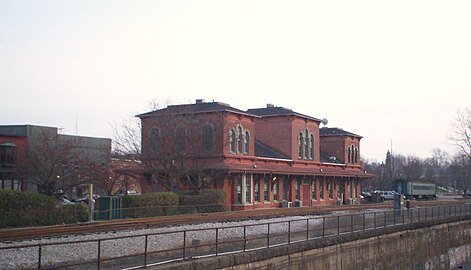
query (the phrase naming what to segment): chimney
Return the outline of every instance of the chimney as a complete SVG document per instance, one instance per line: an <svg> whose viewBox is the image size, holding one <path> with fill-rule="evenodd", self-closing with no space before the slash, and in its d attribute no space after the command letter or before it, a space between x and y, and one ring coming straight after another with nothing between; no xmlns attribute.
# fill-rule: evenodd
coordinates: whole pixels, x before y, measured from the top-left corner
<svg viewBox="0 0 471 270"><path fill-rule="evenodd" d="M196 104L200 104L205 102L205 100L203 99L196 99Z"/></svg>
<svg viewBox="0 0 471 270"><path fill-rule="evenodd" d="M270 103L268 103L267 106L267 108L274 108L274 104Z"/></svg>

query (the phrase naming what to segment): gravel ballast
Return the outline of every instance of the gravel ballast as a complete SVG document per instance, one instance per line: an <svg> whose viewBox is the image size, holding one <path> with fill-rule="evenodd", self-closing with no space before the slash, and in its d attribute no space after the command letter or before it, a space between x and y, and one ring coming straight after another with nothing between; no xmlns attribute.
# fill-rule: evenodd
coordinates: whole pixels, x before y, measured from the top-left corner
<svg viewBox="0 0 471 270"><path fill-rule="evenodd" d="M147 252L151 252L182 248L184 235L185 230L186 247L191 247L193 243L198 245L207 244L214 244L216 240L216 228L218 228L217 238L218 243L235 240L244 239L244 226L246 226L245 233L246 239L255 239L259 236L265 237L269 231L266 223L270 223L270 237L275 234L279 237L286 236L290 227L290 233L306 231L307 223L310 230L318 229L323 226L323 218L319 216L295 216L233 222L220 222L157 228L92 234L44 239L38 239L6 243L0 243L0 248L10 248L0 250L0 269L21 269L38 268L39 244L43 245L41 249L41 266L50 266L63 263L92 261L97 260L98 252L100 252L100 259L104 259L141 254L145 252L146 235L149 235L147 241ZM336 212L335 215L349 214L349 212ZM372 215L372 211L366 211L369 220ZM14 248L26 245L37 245L32 247ZM100 245L97 244L100 239Z"/></svg>

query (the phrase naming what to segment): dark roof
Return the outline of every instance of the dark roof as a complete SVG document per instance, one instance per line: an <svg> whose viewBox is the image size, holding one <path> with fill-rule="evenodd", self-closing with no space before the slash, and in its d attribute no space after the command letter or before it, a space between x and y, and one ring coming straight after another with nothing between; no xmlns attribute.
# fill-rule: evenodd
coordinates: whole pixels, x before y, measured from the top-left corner
<svg viewBox="0 0 471 270"><path fill-rule="evenodd" d="M348 136L360 138L364 138L362 136L346 131L342 129L336 128L328 128L324 127L320 129L320 135L321 137L326 136Z"/></svg>
<svg viewBox="0 0 471 270"><path fill-rule="evenodd" d="M319 119L309 116L295 112L290 109L282 107L277 107L273 106L273 107L251 109L247 110L247 113L256 115L262 117L279 116L294 115L302 118L306 118L317 122L322 122Z"/></svg>
<svg viewBox="0 0 471 270"><path fill-rule="evenodd" d="M247 112L237 109L232 107L228 104L220 102L198 102L193 104L171 105L167 106L166 108L153 111L137 115L135 116L140 118L160 114L174 114L195 113L216 112L220 112L225 111L234 113L247 115ZM255 116L254 114L250 116Z"/></svg>
<svg viewBox="0 0 471 270"><path fill-rule="evenodd" d="M260 157L272 158L281 159L289 159L289 158L280 153L266 145L263 144L256 140L255 141L255 156Z"/></svg>
<svg viewBox="0 0 471 270"><path fill-rule="evenodd" d="M330 157L329 155L322 152L320 154L320 159L321 163L329 163L340 164L344 164L336 159L331 159L331 155Z"/></svg>
<svg viewBox="0 0 471 270"><path fill-rule="evenodd" d="M303 167L292 166L292 162L289 160L273 164L262 162L258 162L255 167L249 163L225 163L225 169L233 173L242 172L264 173L279 174L283 174L311 176L324 176L347 177L356 177L364 179L370 179L376 176L374 174L370 174L360 169L350 170L352 169L345 169L343 164L335 165L323 165L311 167L312 166L301 166Z"/></svg>

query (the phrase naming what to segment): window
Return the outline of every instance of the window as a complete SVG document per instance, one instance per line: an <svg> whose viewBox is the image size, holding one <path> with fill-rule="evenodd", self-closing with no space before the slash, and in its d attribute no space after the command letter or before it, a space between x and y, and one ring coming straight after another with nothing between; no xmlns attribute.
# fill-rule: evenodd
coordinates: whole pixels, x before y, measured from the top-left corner
<svg viewBox="0 0 471 270"><path fill-rule="evenodd" d="M348 148L347 154L348 158L348 163L351 163L351 149L349 145Z"/></svg>
<svg viewBox="0 0 471 270"><path fill-rule="evenodd" d="M353 192L352 196L353 194L352 198L356 198L357 194L357 184L354 179L352 183L353 185Z"/></svg>
<svg viewBox="0 0 471 270"><path fill-rule="evenodd" d="M309 136L307 128L305 131L305 134L304 139L305 137L304 146L304 158L307 159L308 159L309 151L309 142L308 140Z"/></svg>
<svg viewBox="0 0 471 270"><path fill-rule="evenodd" d="M352 163L355 163L355 145L352 144Z"/></svg>
<svg viewBox="0 0 471 270"><path fill-rule="evenodd" d="M249 149L250 135L248 131L245 132L244 145L244 154L247 155L249 154Z"/></svg>
<svg viewBox="0 0 471 270"><path fill-rule="evenodd" d="M242 174L240 174L238 175L237 184L237 202L240 204L242 204Z"/></svg>
<svg viewBox="0 0 471 270"><path fill-rule="evenodd" d="M259 201L260 203L260 193L261 189L260 184L260 177L259 175L255 175L254 178L254 201L258 203Z"/></svg>
<svg viewBox="0 0 471 270"><path fill-rule="evenodd" d="M282 199L284 200L288 200L288 179L283 179L283 184L282 188L283 190L282 189L283 193L282 191L283 196Z"/></svg>
<svg viewBox="0 0 471 270"><path fill-rule="evenodd" d="M274 195L274 200L278 201L279 199L279 195L278 191L279 187L279 181L276 177L273 181L274 181L273 193Z"/></svg>
<svg viewBox="0 0 471 270"><path fill-rule="evenodd" d="M237 191L236 189L237 197L237 203L240 204L251 204L253 199L252 198L253 193L252 186L253 188L252 181L252 174L239 174L237 180Z"/></svg>
<svg viewBox="0 0 471 270"><path fill-rule="evenodd" d="M176 149L177 154L183 155L184 153L185 155L185 138L186 136L184 128L177 128L176 133L175 139Z"/></svg>
<svg viewBox="0 0 471 270"><path fill-rule="evenodd" d="M333 188L332 181L330 181L329 180L328 185L329 199L332 200L333 198Z"/></svg>
<svg viewBox="0 0 471 270"><path fill-rule="evenodd" d="M205 125L203 128L203 153L206 154L210 154L212 150L213 144L213 127L209 125Z"/></svg>
<svg viewBox="0 0 471 270"><path fill-rule="evenodd" d="M324 179L320 180L319 193L320 191L320 199L323 200L324 200Z"/></svg>
<svg viewBox="0 0 471 270"><path fill-rule="evenodd" d="M311 179L311 186L312 198L313 200L317 200L316 184L316 180L315 179Z"/></svg>
<svg viewBox="0 0 471 270"><path fill-rule="evenodd" d="M357 164L358 162L358 148L355 148L354 159L354 163Z"/></svg>
<svg viewBox="0 0 471 270"><path fill-rule="evenodd" d="M252 183L251 174L246 174L246 203L251 203L252 201L252 197L251 199L252 193Z"/></svg>
<svg viewBox="0 0 471 270"><path fill-rule="evenodd" d="M351 179L349 182L349 198L353 198L354 197L353 194L353 182Z"/></svg>
<svg viewBox="0 0 471 270"><path fill-rule="evenodd" d="M314 159L314 136L312 133L310 136L310 159Z"/></svg>
<svg viewBox="0 0 471 270"><path fill-rule="evenodd" d="M296 200L300 200L301 198L300 199L301 186L302 180L299 176L296 180Z"/></svg>
<svg viewBox="0 0 471 270"><path fill-rule="evenodd" d="M161 135L160 129L155 127L151 129L149 133L149 139L151 147L152 152L153 154L157 154L160 152L162 140Z"/></svg>
<svg viewBox="0 0 471 270"><path fill-rule="evenodd" d="M351 156L350 158L349 156L350 163L356 163L355 158L355 146L353 145L351 145L349 149L350 150L349 152Z"/></svg>
<svg viewBox="0 0 471 270"><path fill-rule="evenodd" d="M242 133L242 129L239 125L238 129L238 133L237 142L238 146L237 146L238 148L238 152L241 153L242 153L242 138L243 134Z"/></svg>
<svg viewBox="0 0 471 270"><path fill-rule="evenodd" d="M264 180L264 200L265 202L269 202L269 187L270 179L269 177L265 177Z"/></svg>
<svg viewBox="0 0 471 270"><path fill-rule="evenodd" d="M303 134L301 131L299 134L298 154L298 158L301 159L302 159L303 155L303 144L304 140L303 138Z"/></svg>
<svg viewBox="0 0 471 270"><path fill-rule="evenodd" d="M4 173L0 172L0 189L11 190L21 190L21 181L19 180L14 180L14 177L12 173Z"/></svg>
<svg viewBox="0 0 471 270"><path fill-rule="evenodd" d="M235 153L235 131L232 129L231 128L229 137L230 143L230 151L231 153Z"/></svg>
<svg viewBox="0 0 471 270"><path fill-rule="evenodd" d="M16 146L14 143L10 142L2 142L0 145L0 166L4 166L8 165L10 166L15 164L15 150Z"/></svg>

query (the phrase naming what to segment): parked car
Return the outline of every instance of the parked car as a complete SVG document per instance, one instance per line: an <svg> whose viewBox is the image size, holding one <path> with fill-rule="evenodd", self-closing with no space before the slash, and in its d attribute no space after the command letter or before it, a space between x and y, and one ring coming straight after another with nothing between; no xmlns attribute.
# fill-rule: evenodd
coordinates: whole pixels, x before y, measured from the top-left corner
<svg viewBox="0 0 471 270"><path fill-rule="evenodd" d="M137 192L137 191L133 189L130 189L126 191L127 195L141 195L141 194Z"/></svg>
<svg viewBox="0 0 471 270"><path fill-rule="evenodd" d="M376 192L382 199L383 200L394 200L394 192L392 191L376 191Z"/></svg>
<svg viewBox="0 0 471 270"><path fill-rule="evenodd" d="M360 197L361 200L371 202L371 200L372 196L370 192L362 191L361 190Z"/></svg>
<svg viewBox="0 0 471 270"><path fill-rule="evenodd" d="M87 196L84 197L75 199L74 201L73 199L73 202L78 203L80 203L88 205L89 203L89 197ZM96 194L94 194L93 197L93 202L95 202L100 196Z"/></svg>
<svg viewBox="0 0 471 270"><path fill-rule="evenodd" d="M63 205L68 205L75 204L75 202L70 201L68 198L64 197L63 196L60 200Z"/></svg>

